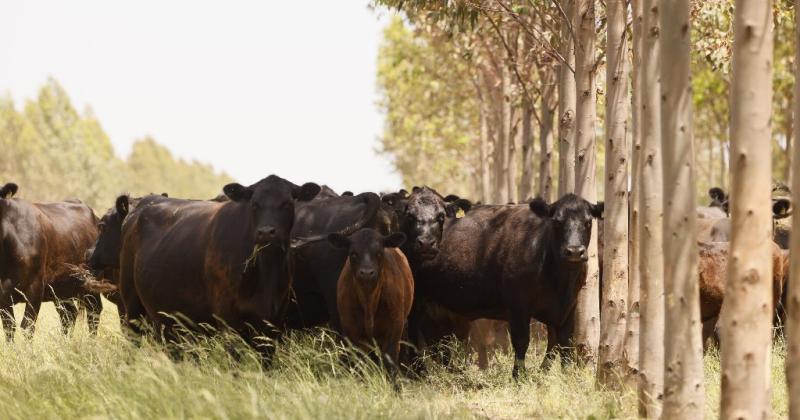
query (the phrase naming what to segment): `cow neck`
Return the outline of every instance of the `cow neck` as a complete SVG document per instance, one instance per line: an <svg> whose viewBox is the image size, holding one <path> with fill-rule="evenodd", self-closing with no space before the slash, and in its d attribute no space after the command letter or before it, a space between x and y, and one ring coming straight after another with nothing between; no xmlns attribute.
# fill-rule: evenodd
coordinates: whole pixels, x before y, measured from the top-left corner
<svg viewBox="0 0 800 420"><path fill-rule="evenodd" d="M385 264L379 275L374 289L368 292L357 283L359 281L351 271L351 275L352 279L355 284L356 294L364 316L364 322L365 332L368 337L374 337L374 332L375 316L377 312L383 290L383 286L388 274L386 272L387 268Z"/></svg>
<svg viewBox="0 0 800 420"><path fill-rule="evenodd" d="M545 269L550 268L555 275L549 276L558 306L553 320L556 328L564 325L569 318L575 307L580 286L585 280L587 269L587 262L572 262L568 261L562 256L559 247L559 242L555 236L554 222L551 220L547 220L546 234L544 239L546 244Z"/></svg>

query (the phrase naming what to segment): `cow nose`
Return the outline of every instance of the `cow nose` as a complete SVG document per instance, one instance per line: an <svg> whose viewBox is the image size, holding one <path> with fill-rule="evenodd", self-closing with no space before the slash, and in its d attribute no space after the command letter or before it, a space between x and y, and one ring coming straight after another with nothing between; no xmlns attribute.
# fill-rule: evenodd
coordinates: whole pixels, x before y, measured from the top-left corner
<svg viewBox="0 0 800 420"><path fill-rule="evenodd" d="M257 233L257 242L264 244L269 243L275 240L276 236L276 229L271 226L266 226L258 228Z"/></svg>
<svg viewBox="0 0 800 420"><path fill-rule="evenodd" d="M565 250L567 257L572 258L578 257L582 259L586 259L586 247L582 245L575 245L571 246L567 246Z"/></svg>
<svg viewBox="0 0 800 420"><path fill-rule="evenodd" d="M419 237L416 240L418 247L425 249L433 248L434 244L434 240L429 238L428 239Z"/></svg>
<svg viewBox="0 0 800 420"><path fill-rule="evenodd" d="M362 278L366 279L370 279L374 278L376 273L374 269L360 269L359 272L359 277Z"/></svg>

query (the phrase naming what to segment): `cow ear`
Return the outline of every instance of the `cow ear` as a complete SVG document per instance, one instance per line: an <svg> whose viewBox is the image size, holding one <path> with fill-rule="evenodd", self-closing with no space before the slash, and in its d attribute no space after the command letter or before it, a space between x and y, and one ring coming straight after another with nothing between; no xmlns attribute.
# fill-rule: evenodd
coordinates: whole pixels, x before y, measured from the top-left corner
<svg viewBox="0 0 800 420"><path fill-rule="evenodd" d="M392 248L396 248L401 246L406 240L406 235L402 232L398 232L385 236L383 239L383 243L384 247Z"/></svg>
<svg viewBox="0 0 800 420"><path fill-rule="evenodd" d="M129 212L129 195L121 195L116 199L115 206L116 210L118 214L121 218L125 218Z"/></svg>
<svg viewBox="0 0 800 420"><path fill-rule="evenodd" d="M381 201L386 204L390 206L393 206L394 204L394 199L393 195L389 194L388 194L381 197Z"/></svg>
<svg viewBox="0 0 800 420"><path fill-rule="evenodd" d="M776 219L782 219L787 217L791 215L790 209L792 204L790 200L785 198L779 198L773 200L772 210L773 212L773 217Z"/></svg>
<svg viewBox="0 0 800 420"><path fill-rule="evenodd" d="M591 205L591 211L590 209L591 215L595 218L602 219L604 210L604 202L601 201L594 205Z"/></svg>
<svg viewBox="0 0 800 420"><path fill-rule="evenodd" d="M726 200L725 199L725 194L723 190L721 188L717 187L712 187L708 192L709 195L711 199L721 203Z"/></svg>
<svg viewBox="0 0 800 420"><path fill-rule="evenodd" d="M168 197L167 198L169 197L168 193L164 192L163 191L160 195L164 197Z"/></svg>
<svg viewBox="0 0 800 420"><path fill-rule="evenodd" d="M546 202L543 198L537 197L530 201L529 206L530 210L540 218L550 218L553 214L553 207Z"/></svg>
<svg viewBox="0 0 800 420"><path fill-rule="evenodd" d="M345 191L340 195L343 196L354 196L354 193L351 191Z"/></svg>
<svg viewBox="0 0 800 420"><path fill-rule="evenodd" d="M417 192L421 190L422 188L418 186L414 186L413 188L412 186L412 194Z"/></svg>
<svg viewBox="0 0 800 420"><path fill-rule="evenodd" d="M327 236L328 241L334 248L341 249L348 249L350 245L350 241L349 238L339 233L332 233Z"/></svg>
<svg viewBox="0 0 800 420"><path fill-rule="evenodd" d="M403 189L400 189L399 192L403 198L408 197L409 194L407 190Z"/></svg>
<svg viewBox="0 0 800 420"><path fill-rule="evenodd" d="M5 199L13 197L17 192L18 190L18 185L14 183L8 183L0 189L0 198Z"/></svg>
<svg viewBox="0 0 800 420"><path fill-rule="evenodd" d="M468 212L471 208L472 204L469 200L458 198L452 203L447 205L445 209L448 217L456 217L458 214L458 210L460 210L464 213Z"/></svg>
<svg viewBox="0 0 800 420"><path fill-rule="evenodd" d="M232 183L224 186L223 189L224 194L229 197L233 201L239 202L242 201L247 201L252 197L253 191L250 187L245 187L238 183Z"/></svg>
<svg viewBox="0 0 800 420"><path fill-rule="evenodd" d="M299 201L308 201L313 199L321 191L321 187L318 184L309 182L304 184L301 186L294 189L292 194L295 199Z"/></svg>

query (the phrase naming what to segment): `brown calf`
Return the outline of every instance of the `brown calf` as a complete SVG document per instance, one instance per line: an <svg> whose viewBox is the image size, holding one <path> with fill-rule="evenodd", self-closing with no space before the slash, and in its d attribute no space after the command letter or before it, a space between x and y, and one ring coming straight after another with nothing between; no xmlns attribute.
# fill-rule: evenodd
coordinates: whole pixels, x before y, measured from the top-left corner
<svg viewBox="0 0 800 420"><path fill-rule="evenodd" d="M354 233L348 237L340 234L332 234L327 238L334 247L348 250L349 255L340 275L337 288L337 303L343 331L346 337L365 351L369 350L374 343L379 346L382 356L390 359L393 373L398 363L400 343L413 301L414 291L414 282L407 259L398 248L405 240L404 233L396 233L386 236L373 229L365 228Z"/></svg>

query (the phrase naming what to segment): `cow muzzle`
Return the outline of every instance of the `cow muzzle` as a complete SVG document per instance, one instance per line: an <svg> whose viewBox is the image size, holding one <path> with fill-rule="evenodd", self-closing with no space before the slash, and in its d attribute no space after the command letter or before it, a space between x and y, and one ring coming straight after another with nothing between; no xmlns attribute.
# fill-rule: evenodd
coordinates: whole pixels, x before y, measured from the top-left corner
<svg viewBox="0 0 800 420"><path fill-rule="evenodd" d="M281 240L275 228L271 226L265 226L257 229L256 234L255 240L256 244L261 246L270 245L277 243Z"/></svg>
<svg viewBox="0 0 800 420"><path fill-rule="evenodd" d="M581 245L571 245L564 248L564 256L567 261L572 262L583 262L588 261L588 254L585 246Z"/></svg>
<svg viewBox="0 0 800 420"><path fill-rule="evenodd" d="M439 254L438 245L435 239L427 238L422 238L418 237L415 242L415 251L423 260L427 260L435 258Z"/></svg>

